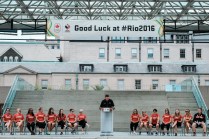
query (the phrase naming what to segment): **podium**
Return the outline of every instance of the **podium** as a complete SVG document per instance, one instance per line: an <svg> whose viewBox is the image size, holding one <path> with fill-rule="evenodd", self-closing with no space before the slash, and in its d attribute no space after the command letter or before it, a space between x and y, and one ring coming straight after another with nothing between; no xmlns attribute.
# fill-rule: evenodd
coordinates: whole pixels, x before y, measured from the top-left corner
<svg viewBox="0 0 209 139"><path fill-rule="evenodd" d="M101 111L101 119L100 132L101 132L100 136L113 136L113 110L110 109L112 108L103 108Z"/></svg>

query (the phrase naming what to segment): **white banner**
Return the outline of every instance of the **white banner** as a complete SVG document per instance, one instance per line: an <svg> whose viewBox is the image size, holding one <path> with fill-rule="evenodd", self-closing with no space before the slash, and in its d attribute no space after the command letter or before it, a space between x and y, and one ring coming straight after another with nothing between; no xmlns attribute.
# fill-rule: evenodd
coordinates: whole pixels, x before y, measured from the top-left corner
<svg viewBox="0 0 209 139"><path fill-rule="evenodd" d="M132 38L147 37L158 37L162 36L163 30L163 24L161 20L48 20L47 26L47 30L48 36L53 36L57 38L64 38L70 40L106 40L108 36L111 38L121 38L128 37Z"/></svg>

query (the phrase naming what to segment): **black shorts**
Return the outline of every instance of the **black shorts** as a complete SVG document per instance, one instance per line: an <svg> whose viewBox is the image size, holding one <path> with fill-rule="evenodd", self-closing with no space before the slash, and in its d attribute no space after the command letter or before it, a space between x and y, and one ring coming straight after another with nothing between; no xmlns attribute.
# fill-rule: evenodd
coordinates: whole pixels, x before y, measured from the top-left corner
<svg viewBox="0 0 209 139"><path fill-rule="evenodd" d="M182 124L182 122L177 122L177 127L180 128Z"/></svg>
<svg viewBox="0 0 209 139"><path fill-rule="evenodd" d="M202 127L202 125L201 124L197 124L196 122L196 128L200 127L201 129Z"/></svg>
<svg viewBox="0 0 209 139"><path fill-rule="evenodd" d="M157 126L157 124L152 124L152 128L156 128ZM159 125L159 124L158 123L158 125Z"/></svg>
<svg viewBox="0 0 209 139"><path fill-rule="evenodd" d="M45 128L46 124L45 122L36 122L36 126L40 128Z"/></svg>

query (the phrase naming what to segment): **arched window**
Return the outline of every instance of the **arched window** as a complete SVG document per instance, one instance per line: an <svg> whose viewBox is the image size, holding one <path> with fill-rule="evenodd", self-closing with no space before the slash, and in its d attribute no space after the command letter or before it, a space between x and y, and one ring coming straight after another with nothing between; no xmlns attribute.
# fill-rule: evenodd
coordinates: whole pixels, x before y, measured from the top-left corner
<svg viewBox="0 0 209 139"><path fill-rule="evenodd" d="M3 61L6 62L8 62L8 57L6 56L5 55Z"/></svg>
<svg viewBox="0 0 209 139"><path fill-rule="evenodd" d="M13 56L10 56L9 58L9 62L13 62Z"/></svg>
<svg viewBox="0 0 209 139"><path fill-rule="evenodd" d="M14 61L14 62L18 62L18 56L15 56Z"/></svg>

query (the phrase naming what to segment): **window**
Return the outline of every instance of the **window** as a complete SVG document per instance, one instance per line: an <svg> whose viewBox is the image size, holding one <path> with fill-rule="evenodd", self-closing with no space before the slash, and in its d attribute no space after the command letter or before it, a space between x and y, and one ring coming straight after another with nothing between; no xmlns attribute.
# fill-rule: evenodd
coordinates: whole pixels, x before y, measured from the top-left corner
<svg viewBox="0 0 209 139"><path fill-rule="evenodd" d="M180 49L180 58L185 58L185 49Z"/></svg>
<svg viewBox="0 0 209 139"><path fill-rule="evenodd" d="M152 80L152 89L156 89L154 90L158 89L158 80Z"/></svg>
<svg viewBox="0 0 209 139"><path fill-rule="evenodd" d="M123 79L119 79L118 82L118 90L124 90L124 80Z"/></svg>
<svg viewBox="0 0 209 139"><path fill-rule="evenodd" d="M135 89L141 89L141 80L135 80Z"/></svg>
<svg viewBox="0 0 209 139"><path fill-rule="evenodd" d="M83 72L93 72L94 67L93 64L81 64L79 65L80 67L80 71Z"/></svg>
<svg viewBox="0 0 209 139"><path fill-rule="evenodd" d="M148 58L153 58L153 48L148 48L148 52L147 50L148 54Z"/></svg>
<svg viewBox="0 0 209 139"><path fill-rule="evenodd" d="M162 65L148 65L148 71L151 72L162 72Z"/></svg>
<svg viewBox="0 0 209 139"><path fill-rule="evenodd" d="M104 87L105 89L107 86L107 79L100 79L100 85Z"/></svg>
<svg viewBox="0 0 209 139"><path fill-rule="evenodd" d="M189 43L189 35L176 35L176 43Z"/></svg>
<svg viewBox="0 0 209 139"><path fill-rule="evenodd" d="M143 40L144 38L144 43L157 43L157 37L144 37Z"/></svg>
<svg viewBox="0 0 209 139"><path fill-rule="evenodd" d="M121 56L121 48L116 48L115 51L115 56L116 58L120 58Z"/></svg>
<svg viewBox="0 0 209 139"><path fill-rule="evenodd" d="M201 58L201 49L196 49L196 58Z"/></svg>
<svg viewBox="0 0 209 139"><path fill-rule="evenodd" d="M137 58L137 49L136 48L132 48L131 51L131 57L134 58L132 59Z"/></svg>
<svg viewBox="0 0 209 139"><path fill-rule="evenodd" d="M13 56L10 56L9 58L9 62L13 62Z"/></svg>
<svg viewBox="0 0 209 139"><path fill-rule="evenodd" d="M89 79L83 79L83 88L84 90L88 90L89 88Z"/></svg>
<svg viewBox="0 0 209 139"><path fill-rule="evenodd" d="M169 49L164 49L163 53L164 57L165 58L169 58Z"/></svg>
<svg viewBox="0 0 209 139"><path fill-rule="evenodd" d="M48 80L41 80L41 85L42 89L48 89Z"/></svg>
<svg viewBox="0 0 209 139"><path fill-rule="evenodd" d="M128 65L114 65L114 71L117 72L127 72L128 70Z"/></svg>
<svg viewBox="0 0 209 139"><path fill-rule="evenodd" d="M3 61L6 62L8 62L8 57L6 56L5 55Z"/></svg>
<svg viewBox="0 0 209 139"><path fill-rule="evenodd" d="M196 65L182 65L182 67L181 67L183 72L196 72Z"/></svg>
<svg viewBox="0 0 209 139"><path fill-rule="evenodd" d="M170 80L170 85L175 85L176 84L176 80Z"/></svg>
<svg viewBox="0 0 209 139"><path fill-rule="evenodd" d="M208 86L209 86L209 80L205 80L205 85Z"/></svg>
<svg viewBox="0 0 209 139"><path fill-rule="evenodd" d="M18 56L15 56L14 61L14 62L18 62L18 58L19 60Z"/></svg>
<svg viewBox="0 0 209 139"><path fill-rule="evenodd" d="M99 51L99 58L105 58L105 49L104 48L100 48Z"/></svg>
<svg viewBox="0 0 209 139"><path fill-rule="evenodd" d="M61 46L57 45L57 49L60 49L60 47Z"/></svg>
<svg viewBox="0 0 209 139"><path fill-rule="evenodd" d="M54 49L54 46L52 44L51 49Z"/></svg>
<svg viewBox="0 0 209 139"><path fill-rule="evenodd" d="M65 79L65 89L67 90L71 89L71 79Z"/></svg>

